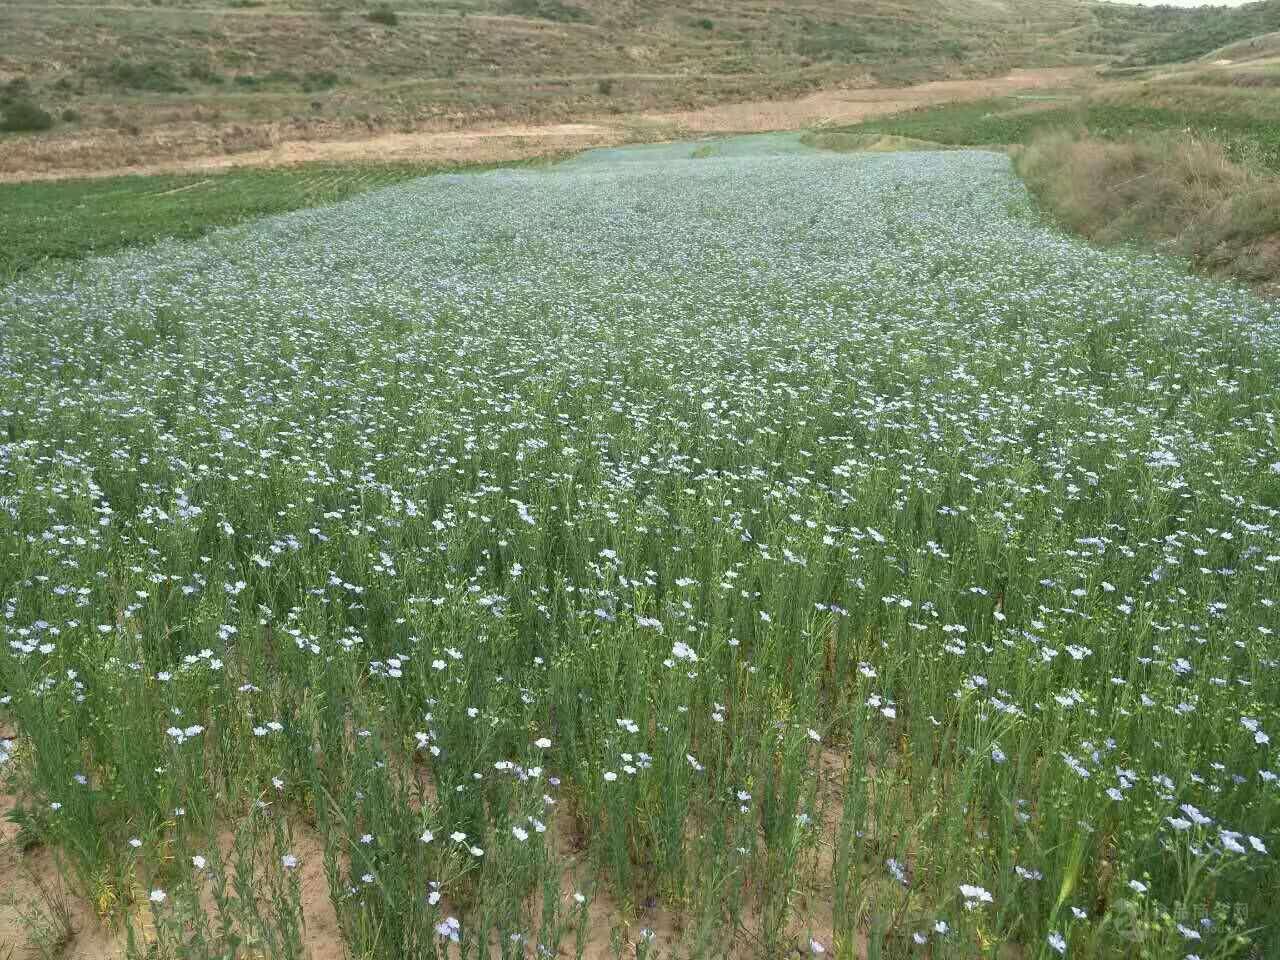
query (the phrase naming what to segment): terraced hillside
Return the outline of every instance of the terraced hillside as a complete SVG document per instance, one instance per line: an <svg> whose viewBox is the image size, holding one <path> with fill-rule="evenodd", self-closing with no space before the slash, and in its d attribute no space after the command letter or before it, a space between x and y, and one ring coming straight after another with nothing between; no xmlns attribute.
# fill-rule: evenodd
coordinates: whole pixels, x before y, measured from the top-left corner
<svg viewBox="0 0 1280 960"><path fill-rule="evenodd" d="M793 95L821 87L899 85L937 78L992 75L1016 66L1100 61L1077 32L1094 19L1093 7L1078 0L804 0L788 3L707 1L698 4L601 0L428 0L379 6L290 0L112 0L108 3L0 0L0 103L28 102L46 115L50 130L26 134L51 140L81 160L115 167L150 157L245 151L286 139L330 138L378 131L555 121ZM56 149L43 162L58 165ZM31 116L14 126L32 128Z"/></svg>

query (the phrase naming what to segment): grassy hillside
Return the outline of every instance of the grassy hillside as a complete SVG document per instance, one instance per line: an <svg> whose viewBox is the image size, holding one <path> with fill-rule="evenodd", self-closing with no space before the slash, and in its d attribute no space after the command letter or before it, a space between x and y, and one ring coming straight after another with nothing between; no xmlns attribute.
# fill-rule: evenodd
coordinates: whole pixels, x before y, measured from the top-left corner
<svg viewBox="0 0 1280 960"><path fill-rule="evenodd" d="M1238 7L1209 7L1182 9L1170 7L1160 7L1144 10L1135 17L1131 12L1116 10L1107 15L1115 20L1130 24L1143 20L1147 20L1146 37L1137 44L1124 62L1127 66L1144 66L1187 61L1210 54L1225 46L1259 35L1280 30L1280 0L1261 0Z"/></svg>
<svg viewBox="0 0 1280 960"><path fill-rule="evenodd" d="M1111 52L1093 48L1098 12L1082 0L798 0L786 3L656 0L399 0L388 5L300 0L114 0L110 3L0 0L0 111L25 110L5 136L40 137L66 145L50 163L106 166L255 149L286 139L326 139L370 131L566 119L794 95L819 87L898 85L931 79L996 74L1015 66L1102 62Z"/></svg>

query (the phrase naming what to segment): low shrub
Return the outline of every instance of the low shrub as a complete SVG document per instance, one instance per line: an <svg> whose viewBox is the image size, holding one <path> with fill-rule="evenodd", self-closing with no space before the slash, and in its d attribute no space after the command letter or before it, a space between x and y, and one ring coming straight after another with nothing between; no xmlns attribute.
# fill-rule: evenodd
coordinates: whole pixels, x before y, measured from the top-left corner
<svg viewBox="0 0 1280 960"><path fill-rule="evenodd" d="M557 0L509 0L508 9L511 13L521 16L549 20L557 22L585 22L591 20L588 11L580 7Z"/></svg>
<svg viewBox="0 0 1280 960"><path fill-rule="evenodd" d="M207 63L201 63L197 62L190 65L187 70L187 76L192 80L213 85L223 84L225 78Z"/></svg>
<svg viewBox="0 0 1280 960"><path fill-rule="evenodd" d="M55 122L52 115L32 101L25 99L14 99L0 108L0 131L11 132L32 132L50 129Z"/></svg>
<svg viewBox="0 0 1280 960"><path fill-rule="evenodd" d="M185 87L178 79L170 65L161 61L150 61L136 62L117 58L100 75L112 85L128 89L156 92L185 92Z"/></svg>
<svg viewBox="0 0 1280 960"><path fill-rule="evenodd" d="M387 26L393 26L397 25L399 21L399 17L396 11L387 4L383 4L373 9L366 13L366 18L371 21L377 23Z"/></svg>
<svg viewBox="0 0 1280 960"><path fill-rule="evenodd" d="M304 92L315 92L330 89L338 85L341 79L336 72L329 70L308 72L303 78L302 85Z"/></svg>

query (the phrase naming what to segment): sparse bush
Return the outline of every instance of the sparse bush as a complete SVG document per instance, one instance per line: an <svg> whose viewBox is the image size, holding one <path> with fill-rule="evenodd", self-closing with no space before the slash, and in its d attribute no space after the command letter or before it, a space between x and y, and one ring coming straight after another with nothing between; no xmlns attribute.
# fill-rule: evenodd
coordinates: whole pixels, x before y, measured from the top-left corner
<svg viewBox="0 0 1280 960"><path fill-rule="evenodd" d="M707 31L712 31L714 28L714 22L708 18L702 18L694 22L694 26Z"/></svg>
<svg viewBox="0 0 1280 960"><path fill-rule="evenodd" d="M30 90L29 81L23 77L16 77L5 83L0 85L0 104L8 103L18 99L25 99L29 94Z"/></svg>
<svg viewBox="0 0 1280 960"><path fill-rule="evenodd" d="M17 99L9 102L0 111L0 131L13 132L32 132L46 130L53 126L54 120L52 115L28 99Z"/></svg>
<svg viewBox="0 0 1280 960"><path fill-rule="evenodd" d="M586 22L591 19L588 11L580 7L557 0L509 0L508 9L511 13L521 16L560 22Z"/></svg>
<svg viewBox="0 0 1280 960"><path fill-rule="evenodd" d="M614 90L614 80L610 78L601 78L597 84L597 92L604 96L611 96Z"/></svg>
<svg viewBox="0 0 1280 960"><path fill-rule="evenodd" d="M160 61L136 62L117 58L101 73L102 77L114 85L128 89L158 92L185 92L186 88L179 81L170 65Z"/></svg>
<svg viewBox="0 0 1280 960"><path fill-rule="evenodd" d="M267 86L299 83L303 83L306 90L305 81L297 75L290 71L274 70L264 74L241 74L236 76L233 81L236 85L250 89L255 89Z"/></svg>
<svg viewBox="0 0 1280 960"><path fill-rule="evenodd" d="M78 122L82 119L80 113L74 109L70 108L66 108L61 112L60 116L63 122L72 123Z"/></svg>
<svg viewBox="0 0 1280 960"><path fill-rule="evenodd" d="M213 85L223 84L225 78L208 64L196 62L190 65L187 70L187 75L190 79L200 82Z"/></svg>
<svg viewBox="0 0 1280 960"><path fill-rule="evenodd" d="M387 26L393 26L397 25L399 21L399 17L396 11L387 4L383 4L366 13L366 18L371 21L377 23Z"/></svg>
<svg viewBox="0 0 1280 960"><path fill-rule="evenodd" d="M303 77L302 85L304 92L316 92L333 88L340 83L340 78L336 72L328 70L324 71L310 71Z"/></svg>

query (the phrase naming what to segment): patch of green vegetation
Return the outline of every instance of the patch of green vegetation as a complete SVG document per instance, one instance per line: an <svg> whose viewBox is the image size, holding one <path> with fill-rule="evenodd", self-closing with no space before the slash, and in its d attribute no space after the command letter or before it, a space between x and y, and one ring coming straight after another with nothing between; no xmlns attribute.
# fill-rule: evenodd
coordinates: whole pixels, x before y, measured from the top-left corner
<svg viewBox="0 0 1280 960"><path fill-rule="evenodd" d="M875 48L863 30L857 26L838 22L824 23L805 21L801 38L797 46L797 53L810 60L848 62L860 55L872 52Z"/></svg>
<svg viewBox="0 0 1280 960"><path fill-rule="evenodd" d="M1094 135L1104 139L1117 140L1148 131L1187 133L1220 144L1232 160L1280 172L1280 127L1248 116L1225 113L1119 104L1098 104L1085 110L1084 124Z"/></svg>
<svg viewBox="0 0 1280 960"><path fill-rule="evenodd" d="M462 165L420 163L373 165L308 165L271 169L243 169L206 176L195 174L122 177L0 184L0 236L7 238L0 248L0 280L6 280L49 261L70 260L105 254L169 237L195 238L217 228L254 218L333 203L367 191L417 177L439 173L507 166L532 166L548 162L539 159L516 164Z"/></svg>
<svg viewBox="0 0 1280 960"><path fill-rule="evenodd" d="M1017 98L1007 97L925 108L834 130L863 134L883 134L952 145L1002 145L1025 144L1038 134L1055 128L1080 127L1103 139L1116 140L1147 132L1186 132L1220 144L1234 161L1280 171L1280 126L1246 115L1146 106L1139 103L1119 103L1092 101L1067 102L1055 107L1035 107Z"/></svg>
<svg viewBox="0 0 1280 960"><path fill-rule="evenodd" d="M155 92L185 92L186 88L179 79L172 65L159 60L135 61L118 58L97 73L99 78L116 87L132 90Z"/></svg>
<svg viewBox="0 0 1280 960"><path fill-rule="evenodd" d="M30 95L30 82L24 77L16 77L0 85L0 104L6 104L15 100L25 98Z"/></svg>
<svg viewBox="0 0 1280 960"><path fill-rule="evenodd" d="M508 0L508 10L515 15L559 22L588 22L591 18L589 12L583 8L557 0Z"/></svg>
<svg viewBox="0 0 1280 960"><path fill-rule="evenodd" d="M1069 106L1017 113L1012 112L1020 105L1012 97L983 100L924 108L844 127L831 129L831 133L885 134L954 145L980 145L1021 143L1026 141L1034 131L1048 125L1058 125L1070 122L1078 116L1078 109Z"/></svg>

